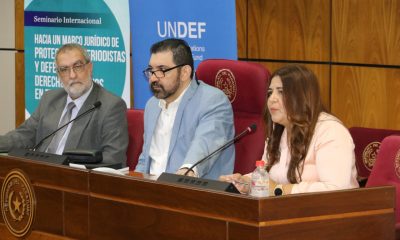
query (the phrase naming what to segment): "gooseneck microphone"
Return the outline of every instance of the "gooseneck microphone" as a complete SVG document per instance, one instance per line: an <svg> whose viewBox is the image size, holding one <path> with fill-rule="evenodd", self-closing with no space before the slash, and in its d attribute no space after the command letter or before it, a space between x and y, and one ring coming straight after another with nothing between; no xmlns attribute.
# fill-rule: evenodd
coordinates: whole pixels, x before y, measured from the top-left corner
<svg viewBox="0 0 400 240"><path fill-rule="evenodd" d="M208 160L218 153L230 146L237 141L246 135L250 133L256 132L257 127L254 123L249 126L243 131L239 134L234 137L234 138L227 142L217 149L210 154L198 161L193 165L189 168L187 170L184 174L186 176L189 172L193 170L193 168L203 162Z"/></svg>
<svg viewBox="0 0 400 240"><path fill-rule="evenodd" d="M41 141L32 148L31 149L32 151L36 151L43 143L45 140L52 136L60 130L62 129L72 122L93 111L101 106L101 101L96 101L92 106L92 107L81 114L77 116L73 119L69 121L65 124L61 126L54 131L52 132L41 140Z"/></svg>

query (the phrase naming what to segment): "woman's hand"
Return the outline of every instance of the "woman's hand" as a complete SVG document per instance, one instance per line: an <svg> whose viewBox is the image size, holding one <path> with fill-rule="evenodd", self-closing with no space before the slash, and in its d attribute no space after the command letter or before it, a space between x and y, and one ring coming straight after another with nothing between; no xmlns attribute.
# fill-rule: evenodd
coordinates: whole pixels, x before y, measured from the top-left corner
<svg viewBox="0 0 400 240"><path fill-rule="evenodd" d="M250 177L246 175L242 175L239 173L234 173L236 174L227 175L223 175L219 177L219 180L222 181L233 183L235 187L239 190L240 193L244 194L248 194L250 190L251 179Z"/></svg>

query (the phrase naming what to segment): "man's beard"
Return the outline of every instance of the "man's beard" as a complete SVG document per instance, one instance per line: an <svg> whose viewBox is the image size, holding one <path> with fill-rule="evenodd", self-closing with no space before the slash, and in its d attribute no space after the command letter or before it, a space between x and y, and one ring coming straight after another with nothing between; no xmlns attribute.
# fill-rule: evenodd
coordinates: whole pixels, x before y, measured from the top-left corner
<svg viewBox="0 0 400 240"><path fill-rule="evenodd" d="M78 98L88 91L91 85L89 84L88 86L80 82L77 83L73 81L70 81L66 87L64 84L64 88L65 90L72 99L76 99Z"/></svg>
<svg viewBox="0 0 400 240"><path fill-rule="evenodd" d="M175 83L170 90L165 90L164 86L160 84L158 83L160 82L153 82L150 84L150 88L155 97L159 99L166 99L176 93L180 86L180 73L179 76L175 80L174 84ZM155 89L155 87L158 87L158 89Z"/></svg>

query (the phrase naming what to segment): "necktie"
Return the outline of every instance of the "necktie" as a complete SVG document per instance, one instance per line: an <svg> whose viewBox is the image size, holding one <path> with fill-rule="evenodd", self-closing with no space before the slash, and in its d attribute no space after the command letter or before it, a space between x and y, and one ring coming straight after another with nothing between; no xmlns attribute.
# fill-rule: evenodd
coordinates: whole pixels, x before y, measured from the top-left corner
<svg viewBox="0 0 400 240"><path fill-rule="evenodd" d="M58 146L68 126L66 126L60 130L55 134L50 143L47 150L48 153L56 153ZM63 116L58 126L59 127L63 126L65 124L70 121L72 113L73 108L75 107L75 103L74 102L70 102L67 107L67 110Z"/></svg>

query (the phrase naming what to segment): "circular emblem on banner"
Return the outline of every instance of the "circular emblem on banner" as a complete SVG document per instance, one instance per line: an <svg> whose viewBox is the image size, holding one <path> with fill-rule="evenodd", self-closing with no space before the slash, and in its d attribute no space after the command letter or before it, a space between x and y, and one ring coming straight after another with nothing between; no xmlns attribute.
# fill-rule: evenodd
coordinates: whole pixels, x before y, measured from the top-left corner
<svg viewBox="0 0 400 240"><path fill-rule="evenodd" d="M235 77L233 73L228 69L222 69L217 72L215 79L215 86L223 91L227 96L231 103L235 100L237 92L237 89Z"/></svg>
<svg viewBox="0 0 400 240"><path fill-rule="evenodd" d="M370 171L371 171L374 164L376 160L377 155L381 143L379 142L371 142L365 147L362 155L363 161L364 166Z"/></svg>
<svg viewBox="0 0 400 240"><path fill-rule="evenodd" d="M35 214L36 206L36 201L34 191L26 174L19 169L15 169L8 174L4 180L1 193L1 209L4 221L9 231L16 237L20 238L25 237L30 233Z"/></svg>
<svg viewBox="0 0 400 240"><path fill-rule="evenodd" d="M400 178L400 149L399 149L396 154L395 159L395 171L398 178Z"/></svg>

